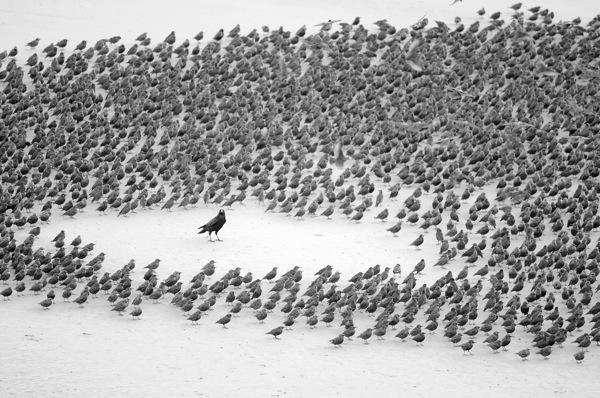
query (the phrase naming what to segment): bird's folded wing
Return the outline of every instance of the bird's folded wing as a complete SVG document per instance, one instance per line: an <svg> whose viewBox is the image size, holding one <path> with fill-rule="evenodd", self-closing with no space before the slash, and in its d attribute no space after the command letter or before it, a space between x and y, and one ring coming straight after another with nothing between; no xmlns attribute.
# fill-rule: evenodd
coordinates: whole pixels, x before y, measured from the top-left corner
<svg viewBox="0 0 600 398"><path fill-rule="evenodd" d="M204 225L199 228L210 228L216 225L218 221L218 218L216 217L212 219Z"/></svg>

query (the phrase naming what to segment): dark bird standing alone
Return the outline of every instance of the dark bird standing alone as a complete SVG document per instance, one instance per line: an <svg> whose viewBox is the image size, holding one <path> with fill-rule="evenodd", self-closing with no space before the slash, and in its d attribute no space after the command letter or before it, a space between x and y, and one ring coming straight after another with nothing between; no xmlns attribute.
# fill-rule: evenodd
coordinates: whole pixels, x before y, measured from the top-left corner
<svg viewBox="0 0 600 398"><path fill-rule="evenodd" d="M225 213L224 210L220 210L218 214L212 219L201 227L199 227L200 231L197 233L201 234L205 232L209 232L209 240L212 241L212 233L214 232L216 236L218 241L222 241L218 236L218 231L222 228L226 221Z"/></svg>

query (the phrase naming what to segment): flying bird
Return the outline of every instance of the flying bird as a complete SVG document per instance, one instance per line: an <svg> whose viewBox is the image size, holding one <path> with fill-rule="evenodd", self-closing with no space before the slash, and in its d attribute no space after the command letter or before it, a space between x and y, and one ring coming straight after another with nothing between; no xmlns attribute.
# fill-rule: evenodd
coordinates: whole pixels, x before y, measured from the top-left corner
<svg viewBox="0 0 600 398"><path fill-rule="evenodd" d="M417 52L417 50L422 43L421 39L416 39L411 42L407 51L405 57L406 62L410 68L417 72L422 72L423 68L419 61L419 55Z"/></svg>
<svg viewBox="0 0 600 398"><path fill-rule="evenodd" d="M316 26L321 26L320 30L323 31L328 31L332 29L332 25L335 23L342 21L340 20L328 20L327 22L323 22L315 25Z"/></svg>
<svg viewBox="0 0 600 398"><path fill-rule="evenodd" d="M338 140L335 145L334 148L335 164L338 168L342 169L346 160L343 149L341 141Z"/></svg>

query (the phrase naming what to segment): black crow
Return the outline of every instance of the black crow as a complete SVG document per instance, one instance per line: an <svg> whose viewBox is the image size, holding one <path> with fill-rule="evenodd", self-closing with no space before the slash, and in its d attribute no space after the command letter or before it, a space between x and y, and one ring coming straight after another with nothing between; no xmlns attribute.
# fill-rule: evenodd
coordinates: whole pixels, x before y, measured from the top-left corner
<svg viewBox="0 0 600 398"><path fill-rule="evenodd" d="M208 231L209 233L209 240L212 241L211 234L214 232L217 238L217 240L222 241L218 236L218 231L222 228L226 221L225 213L224 210L220 210L217 216L212 219L208 222L199 228L201 230L197 233L201 234Z"/></svg>

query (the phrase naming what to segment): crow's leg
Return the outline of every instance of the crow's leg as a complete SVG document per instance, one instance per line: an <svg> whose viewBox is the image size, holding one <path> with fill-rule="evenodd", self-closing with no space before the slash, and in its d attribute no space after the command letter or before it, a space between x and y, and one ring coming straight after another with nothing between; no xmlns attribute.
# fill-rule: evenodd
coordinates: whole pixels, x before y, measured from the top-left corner
<svg viewBox="0 0 600 398"><path fill-rule="evenodd" d="M212 231L209 231L209 241L212 242L213 242L211 234L212 234Z"/></svg>
<svg viewBox="0 0 600 398"><path fill-rule="evenodd" d="M218 241L223 241L218 237L218 233L216 231L215 234L217 238Z"/></svg>

